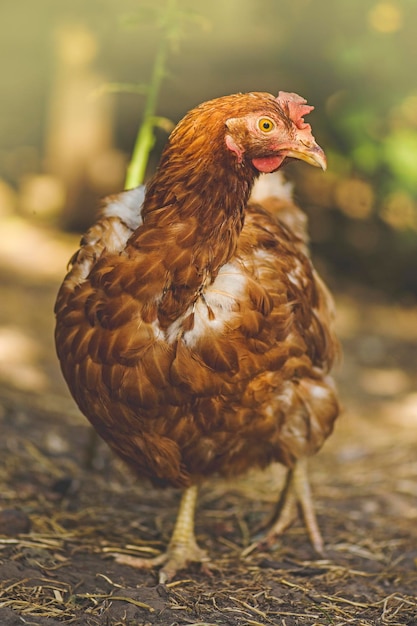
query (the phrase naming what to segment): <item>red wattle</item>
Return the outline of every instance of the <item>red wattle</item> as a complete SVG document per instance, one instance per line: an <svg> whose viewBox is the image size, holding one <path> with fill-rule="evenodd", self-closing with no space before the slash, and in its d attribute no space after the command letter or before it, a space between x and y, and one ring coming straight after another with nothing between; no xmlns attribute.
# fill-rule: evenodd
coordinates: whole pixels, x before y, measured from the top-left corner
<svg viewBox="0 0 417 626"><path fill-rule="evenodd" d="M260 158L255 158L251 160L253 164L257 170L263 173L270 173L278 169L282 163L285 157L282 154L277 156L266 157Z"/></svg>

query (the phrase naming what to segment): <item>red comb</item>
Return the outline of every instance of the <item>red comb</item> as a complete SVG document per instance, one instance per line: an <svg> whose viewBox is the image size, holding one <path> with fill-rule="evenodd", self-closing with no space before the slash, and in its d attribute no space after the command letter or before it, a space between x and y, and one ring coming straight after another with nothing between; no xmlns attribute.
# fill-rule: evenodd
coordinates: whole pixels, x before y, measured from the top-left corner
<svg viewBox="0 0 417 626"><path fill-rule="evenodd" d="M280 91L276 99L276 100L283 108L288 110L289 116L298 129L304 129L310 126L306 122L305 124L303 117L312 111L314 107L306 104L306 100L297 94Z"/></svg>

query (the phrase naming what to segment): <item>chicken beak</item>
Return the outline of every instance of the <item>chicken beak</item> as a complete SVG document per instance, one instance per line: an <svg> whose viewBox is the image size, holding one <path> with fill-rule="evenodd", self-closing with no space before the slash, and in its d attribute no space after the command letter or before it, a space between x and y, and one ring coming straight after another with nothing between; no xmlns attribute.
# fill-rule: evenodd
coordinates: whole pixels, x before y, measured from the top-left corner
<svg viewBox="0 0 417 626"><path fill-rule="evenodd" d="M327 167L327 160L324 152L320 146L316 142L307 143L301 141L287 151L286 156L298 159L306 162L313 166L320 167L325 171Z"/></svg>

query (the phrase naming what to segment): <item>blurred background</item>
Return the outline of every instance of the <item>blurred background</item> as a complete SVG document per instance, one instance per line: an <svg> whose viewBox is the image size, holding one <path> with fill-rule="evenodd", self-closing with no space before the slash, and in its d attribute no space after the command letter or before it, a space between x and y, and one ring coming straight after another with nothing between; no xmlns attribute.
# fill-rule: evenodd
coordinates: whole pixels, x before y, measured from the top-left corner
<svg viewBox="0 0 417 626"><path fill-rule="evenodd" d="M299 198L310 215L313 247L340 279L354 280L400 298L417 296L417 95L417 3L413 0L340 0L331 4L326 0L175 0L90 0L19 2L3 0L0 9L1 48L0 155L0 216L18 215L47 226L58 225L69 231L83 230L91 221L101 196L121 189L144 106L144 94L161 41L168 39L169 52L156 113L176 121L190 108L203 100L237 91L263 90L275 93L280 89L298 92L317 108L311 119L316 136L329 156L329 172L325 175L307 168L294 168ZM152 170L167 134L162 129L147 172Z"/></svg>
<svg viewBox="0 0 417 626"><path fill-rule="evenodd" d="M295 181L297 199L309 216L314 260L338 297L339 333L345 343L345 361L341 377L360 400L361 392L380 398L408 397L407 411L417 411L415 350L417 346L417 56L417 3L413 0L209 0L39 0L35 2L3 0L0 6L0 272L0 379L15 387L38 392L47 389L65 393L53 350L53 302L67 262L76 247L80 232L90 224L103 196L122 189L144 108L155 59L165 44L167 55L155 112L174 122L200 101L241 90L296 91L316 107L310 118L316 138L328 155L329 170L325 173L300 163L287 167L287 175ZM156 131L156 141L147 169L147 176L154 170L169 127L165 119Z"/></svg>

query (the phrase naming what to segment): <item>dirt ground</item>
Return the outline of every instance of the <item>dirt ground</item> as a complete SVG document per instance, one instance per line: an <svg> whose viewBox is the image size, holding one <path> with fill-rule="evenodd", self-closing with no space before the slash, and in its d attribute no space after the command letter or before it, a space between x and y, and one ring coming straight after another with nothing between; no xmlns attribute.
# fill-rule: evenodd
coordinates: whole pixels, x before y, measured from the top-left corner
<svg viewBox="0 0 417 626"><path fill-rule="evenodd" d="M0 622L3 626L72 624L77 625L193 626L228 625L238 626L279 625L417 625L417 310L411 305L388 304L370 292L338 288L339 331L346 354L337 374L345 409L334 434L310 464L319 521L326 544L326 558L315 558L302 525L294 525L270 551L245 553L259 525L271 511L283 479L281 467L254 474L235 482L209 481L201 491L195 529L200 545L208 549L213 563L212 577L191 566L166 586L156 585L156 571L141 572L114 562L113 553L155 554L165 546L174 522L179 495L176 491L158 491L131 478L101 442L91 456L91 431L85 419L79 415L62 382L52 345L53 303L65 264L75 246L74 238L66 238L15 219L3 224L0 266Z"/></svg>

